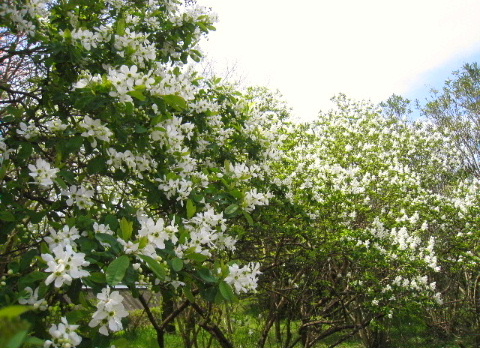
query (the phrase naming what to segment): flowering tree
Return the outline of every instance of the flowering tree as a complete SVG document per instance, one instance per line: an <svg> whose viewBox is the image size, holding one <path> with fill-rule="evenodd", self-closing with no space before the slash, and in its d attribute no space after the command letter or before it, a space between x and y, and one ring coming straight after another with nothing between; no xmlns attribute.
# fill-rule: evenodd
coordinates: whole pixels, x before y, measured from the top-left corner
<svg viewBox="0 0 480 348"><path fill-rule="evenodd" d="M260 343L264 345L268 332L279 319L301 320L302 324L296 336L284 325L284 346L293 347L297 341L308 347L329 336L340 333L339 342L358 332L368 347L383 347L388 338L384 331L386 324L402 311L427 305L439 306L447 295L444 278L451 274L453 264L470 272L478 247L469 242L476 225L472 217L476 210L478 183L465 172L460 153L456 150L451 137L426 122L413 123L383 114L373 104L352 102L344 96L338 96L336 110L322 115L312 124L285 127L284 132L288 138L284 145L284 158L276 168L274 178L276 199L255 218L257 232L252 242L261 250L265 266L262 286L270 295L262 299L268 303L269 312ZM452 250L470 254L465 265L451 258ZM274 228L265 223L260 225L262 221L278 221ZM452 231L462 232L453 238ZM470 235L465 234L466 225Z"/></svg>
<svg viewBox="0 0 480 348"><path fill-rule="evenodd" d="M480 282L478 264L478 207L477 184L475 180L454 188L467 199L455 202L451 210L460 209L457 216L452 217L451 221L455 221L455 225L448 234L446 233L444 242L445 262L442 284L446 290L445 295L446 305L440 309L431 313L433 318L433 324L446 335L459 337L468 345L480 345L480 320L478 314L480 310L480 304L478 300L479 286ZM426 103L420 107L420 112L439 127L452 135L456 148L461 154L462 162L467 171L478 179L480 173L479 168L479 105L480 69L477 63L463 65L459 70L453 72L451 76L440 90L433 90Z"/></svg>
<svg viewBox="0 0 480 348"><path fill-rule="evenodd" d="M253 223L250 214L257 205L267 205L271 194L253 188L252 181L262 181L278 153L273 137L262 125L264 121L241 94L196 74L188 62L201 59L198 43L201 37L213 28L215 18L207 9L175 0L128 1L116 0L94 1L8 0L0 6L0 27L18 39L5 41L0 60L27 61L36 67L13 84L11 79L0 83L0 171L1 277L0 305L24 304L36 312L27 318L38 337L45 338L47 347L109 347L111 334L123 328L122 319L127 316L121 294L113 287L122 283L144 304L148 314L148 305L137 287L139 283L164 294L183 297L201 313L201 308L195 303L198 296L213 302L232 301L237 294L254 290L259 272L259 263L240 264L231 262L237 238L229 227L239 220ZM229 344L217 327L210 330L225 347ZM162 347L162 335L166 323L154 323ZM88 299L83 290L87 287L97 295L95 300Z"/></svg>

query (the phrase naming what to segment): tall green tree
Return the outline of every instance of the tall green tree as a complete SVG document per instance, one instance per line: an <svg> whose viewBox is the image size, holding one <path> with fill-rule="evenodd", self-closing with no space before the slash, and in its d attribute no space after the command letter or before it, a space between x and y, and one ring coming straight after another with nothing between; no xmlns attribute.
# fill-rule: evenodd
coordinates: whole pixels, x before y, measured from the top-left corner
<svg viewBox="0 0 480 348"><path fill-rule="evenodd" d="M470 64L466 64L460 69L454 72L452 77L446 81L442 89L438 90L433 90L430 99L421 109L422 113L439 126L443 128L454 136L457 148L462 152L465 165L468 169L478 177L480 176L480 68L476 62Z"/></svg>

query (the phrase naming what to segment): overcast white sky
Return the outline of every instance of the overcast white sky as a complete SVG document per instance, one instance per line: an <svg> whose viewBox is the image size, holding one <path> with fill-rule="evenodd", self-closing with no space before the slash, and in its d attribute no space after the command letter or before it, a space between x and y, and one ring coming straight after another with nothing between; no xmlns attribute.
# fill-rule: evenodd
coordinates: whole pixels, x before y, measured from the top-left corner
<svg viewBox="0 0 480 348"><path fill-rule="evenodd" d="M221 20L216 25L217 31L209 34L209 40L201 45L208 57L217 62L219 71L226 65L237 65L238 74L244 75L248 84L258 84L280 89L296 115L305 119L312 119L320 109L326 110L331 107L330 98L341 91L353 98L370 100L377 102L384 100L394 93L413 98L424 95L429 87L441 87L441 82L464 63L480 59L480 0L295 0L198 0L199 4L212 7Z"/></svg>

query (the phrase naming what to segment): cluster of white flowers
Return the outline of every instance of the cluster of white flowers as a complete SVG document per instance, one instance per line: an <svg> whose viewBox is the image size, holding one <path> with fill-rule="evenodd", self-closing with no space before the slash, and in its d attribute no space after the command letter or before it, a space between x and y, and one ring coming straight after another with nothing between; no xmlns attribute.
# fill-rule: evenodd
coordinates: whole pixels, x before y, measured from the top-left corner
<svg viewBox="0 0 480 348"><path fill-rule="evenodd" d="M193 184L192 181L182 178L174 178L176 179L168 178L158 179L156 180L160 183L158 188L163 191L168 199L170 199L175 196L177 196L176 200L180 200L183 201L187 200L193 188Z"/></svg>
<svg viewBox="0 0 480 348"><path fill-rule="evenodd" d="M46 5L47 1L43 0L29 0L22 3L22 6L18 8L11 5L8 1L0 5L0 17L9 18L15 25L17 30L21 33L25 33L30 36L34 36L37 26L33 23L31 19L36 19L41 20L47 16L47 12ZM30 18L28 20L27 14Z"/></svg>
<svg viewBox="0 0 480 348"><path fill-rule="evenodd" d="M217 113L220 109L220 105L216 103L206 99L197 99L199 100L194 100L189 102L189 108L197 113L203 113L209 111L213 113Z"/></svg>
<svg viewBox="0 0 480 348"><path fill-rule="evenodd" d="M173 116L173 117L155 125L152 129L150 136L152 140L158 142L158 144L162 146L166 146L168 152L173 154L176 152L188 152L185 147L184 143L185 139L189 139L193 134L194 125L188 122L182 123L182 118Z"/></svg>
<svg viewBox="0 0 480 348"><path fill-rule="evenodd" d="M61 194L68 197L66 202L68 206L73 206L74 204L80 209L87 209L93 205L92 199L94 191L86 188L81 185L77 187L76 185L72 185L66 190L62 190Z"/></svg>
<svg viewBox="0 0 480 348"><path fill-rule="evenodd" d="M139 251L144 255L146 255L156 259L157 257L156 249L165 249L165 242L168 241L175 243L178 241L176 234L179 230L172 220L170 225L165 226L165 222L161 217L155 221L151 218L143 217L139 217L139 221L142 226L138 232L138 238L147 237L148 243Z"/></svg>
<svg viewBox="0 0 480 348"><path fill-rule="evenodd" d="M156 50L155 45L151 43L148 39L148 35L142 33L138 33L134 32L127 28L123 35L115 35L115 48L117 49L117 53L122 57L125 57L125 52L129 52L133 61L141 67L145 67L145 63L156 59Z"/></svg>
<svg viewBox="0 0 480 348"><path fill-rule="evenodd" d="M84 267L89 265L90 263L85 260L85 253L78 253L74 251L71 245L63 245L59 244L51 250L53 254L42 254L41 256L48 266L45 272L51 273L45 280L46 286L54 282L55 287L60 288L64 284L70 285L73 279L77 279L89 276L89 272L82 269Z"/></svg>
<svg viewBox="0 0 480 348"><path fill-rule="evenodd" d="M91 139L91 144L94 149L97 145L97 139L106 142L108 142L113 134L109 128L101 124L101 121L97 119L95 120L89 117L90 116L85 116L81 122L80 121L79 126L84 132L80 135Z"/></svg>
<svg viewBox="0 0 480 348"><path fill-rule="evenodd" d="M212 258L219 250L224 256L235 249L236 239L227 234L227 221L220 210L223 206L216 193L203 189L210 185L221 193L226 191L219 180L231 181L239 195L249 185L248 180L260 178L266 166L255 164L257 153L247 149L256 141L264 145L276 138L267 136L264 129L255 125L261 118L249 122L243 130L248 103L236 103L238 95L225 91L227 101L223 101L207 82L202 82L190 65L184 65L189 54L194 60L201 55L196 45L202 33L208 31L216 18L201 7L193 7L176 0L149 0L139 5L126 0L107 0L94 9L102 9L87 23L75 8L54 0L13 0L19 11L0 4L1 16L16 22L20 33L35 34L37 24L58 36L45 35L66 49L72 48L79 68L84 69L67 93L79 101L76 115L68 115L59 104L51 110L42 105L32 119L18 124L15 136L36 142L27 172L41 188L50 188L56 184L55 190L38 192L54 203L51 209L57 209L57 216L48 214L37 228L42 234L51 225L42 240L48 244L49 251L42 250L40 261L47 276L38 289L26 288L20 302L44 309L48 308L45 299L40 298L45 289L59 289L78 282L86 282L91 270L95 269L108 274L109 270L96 263L97 254L85 249L84 239L95 235L106 250L110 245L103 239L119 241L130 258L149 256L160 261L157 251L173 244L176 255L195 265L202 263L187 257L195 252ZM157 179L159 189L170 199L177 199L171 210L176 217L138 216L139 229L129 238L118 238L107 223L113 224L111 205L123 205L116 192L120 187L134 210L141 206L143 197L130 193L146 181L143 176L153 180L165 174L162 179ZM128 315L119 292L106 287L98 295L97 308L88 325L106 336L123 328L121 320ZM251 263L243 267L229 266L230 273L225 280L238 294L256 289L260 265ZM60 323L52 326L49 331L52 337L44 346L56 348L72 348L80 345L81 339L75 332L77 325L70 325L64 317ZM128 172L126 180L116 180L102 172L89 178L91 160L104 157L109 170ZM245 194L244 209L251 212L257 205L267 205L271 193L261 193L252 188ZM233 158L238 155L238 162L222 172L218 152L231 150ZM125 133L125 143L119 143L118 133L112 124L125 121L125 127L137 126L133 134ZM77 217L78 209L89 209L99 220L89 227L86 217ZM100 104L87 105L93 95L112 103L104 110L94 108ZM190 197L197 205L191 214L191 201L186 202L188 219L178 222L184 211L180 208ZM174 287L185 285L172 272L164 281ZM97 191L105 193L104 200L112 199L93 208ZM6 159L9 151L6 143L0 140L0 155ZM62 142L73 135L80 135L76 144ZM41 21L44 14L57 18L55 22ZM206 196L198 202L192 194L198 191ZM171 53L163 57L159 45ZM141 272L141 260L133 269ZM51 149L53 143L67 148ZM39 159L39 153L51 154ZM56 219L65 219L61 226ZM66 16L62 22L57 15ZM103 57L100 63L94 57ZM177 38L185 35L184 42ZM247 141L241 142L245 134Z"/></svg>
<svg viewBox="0 0 480 348"><path fill-rule="evenodd" d="M241 294L242 292L246 292L255 291L257 287L258 277L261 274L260 269L260 263L250 263L242 267L241 267L236 264L229 266L229 275L224 279L226 283L232 286L234 290L237 294Z"/></svg>
<svg viewBox="0 0 480 348"><path fill-rule="evenodd" d="M194 252L209 256L211 256L211 252L216 249L225 249L234 250L236 241L231 237L224 234L227 228L225 218L223 217L223 213L216 214L214 209L207 205L204 211L198 213L190 219L184 219L184 225L186 229L190 234L189 239L183 244L176 247L176 253L178 257L182 257L185 250L193 250Z"/></svg>
<svg viewBox="0 0 480 348"><path fill-rule="evenodd" d="M114 89L108 93L113 97L118 97L121 103L133 102L133 100L129 93L135 90L135 87L140 86L150 90L155 87L152 84L156 81L150 77L151 71L146 74L139 71L136 65L129 66L123 65L117 70L113 68L108 69L108 81L110 81Z"/></svg>
<svg viewBox="0 0 480 348"><path fill-rule="evenodd" d="M208 22L212 24L218 21L218 15L210 10L212 9L200 5L196 5L192 7L179 7L177 13L174 13L170 19L174 25L178 26L182 26L184 22L195 22L201 20L201 19Z"/></svg>
<svg viewBox="0 0 480 348"><path fill-rule="evenodd" d="M80 42L81 45L87 50L91 50L92 47L95 48L97 47L99 43L105 42L109 41L111 36L110 31L111 29L107 27L100 27L102 28L97 28L96 32L85 29L79 28L75 28L71 33L71 38ZM65 35L65 33L62 34Z"/></svg>
<svg viewBox="0 0 480 348"><path fill-rule="evenodd" d="M251 178L258 177L262 171L259 165L253 164L249 166L244 163L239 163L233 164L227 163L224 169L224 173L236 179L241 180L248 180Z"/></svg>
<svg viewBox="0 0 480 348"><path fill-rule="evenodd" d="M466 218L475 204L479 186L472 185L471 195L467 195L468 189L439 194L437 189L444 185L445 174L460 168L461 163L459 153L452 144L452 140L420 123L414 124L387 118L373 110L339 108L339 111L321 114L317 123L307 131L301 127L289 132L296 143L292 150L285 154L286 161L292 166L276 167L276 184L285 188L287 198L305 208L307 214L314 220L322 221L326 216L336 220L336 226L345 227L346 242L353 248L381 257L384 261L407 268L415 267L421 275L440 271L434 240L429 236L436 230L447 232L450 228L456 231L463 229L454 223L456 217ZM434 298L438 297L422 275L420 279L401 280L402 287Z"/></svg>
<svg viewBox="0 0 480 348"><path fill-rule="evenodd" d="M58 132L60 132L66 129L67 129L68 126L67 125L62 123L61 120L57 119L53 119L46 122L45 121L45 126L48 130L49 131L53 133Z"/></svg>
<svg viewBox="0 0 480 348"><path fill-rule="evenodd" d="M75 226L71 227L65 225L62 230L57 231L50 227L48 236L44 237L45 242L49 245L49 250L53 250L59 245L64 246L69 245L72 247L76 247L75 239L76 240L81 237L78 230Z"/></svg>
<svg viewBox="0 0 480 348"><path fill-rule="evenodd" d="M35 137L39 135L40 131L36 125L32 124L27 124L23 122L20 122L19 127L20 125L20 129L17 129L17 134L18 134L25 137L26 139L30 139Z"/></svg>
<svg viewBox="0 0 480 348"><path fill-rule="evenodd" d="M99 301L97 304L97 310L93 315L92 320L88 323L91 328L99 326L99 332L104 335L109 335L109 331L116 332L123 329L121 319L128 316L128 313L125 309L123 302L124 299L117 290L112 292L108 286L101 291L103 292L96 294Z"/></svg>
<svg viewBox="0 0 480 348"><path fill-rule="evenodd" d="M269 192L265 193L259 192L258 193L256 188L254 188L249 191L245 192L245 196L243 201L242 203L242 207L246 210L244 211L250 212L254 210L256 206L269 205L269 200L274 196Z"/></svg>
<svg viewBox="0 0 480 348"><path fill-rule="evenodd" d="M169 19L174 26L180 27L186 24L198 22L202 22L206 23L201 27L205 27L205 24L212 25L219 20L218 19L217 15L208 8L202 6L196 5L194 6L179 6L169 13ZM193 33L193 37L192 40L194 44L190 48L190 50L194 49L198 49L198 43L202 35L202 31L197 27ZM178 59L179 57L178 53L168 45L164 47L164 51L171 56Z"/></svg>
<svg viewBox="0 0 480 348"><path fill-rule="evenodd" d="M393 244L397 244L401 251L407 249L416 250L421 242L420 237L408 233L407 229L406 227L402 227L397 230L396 228L392 228L390 235L392 239Z"/></svg>
<svg viewBox="0 0 480 348"><path fill-rule="evenodd" d="M62 316L61 321L58 325L53 324L48 331L52 338L51 340L46 340L43 348L51 348L49 347L58 348L74 348L81 344L82 339L75 331L80 325L73 325L69 324L66 318Z"/></svg>
<svg viewBox="0 0 480 348"><path fill-rule="evenodd" d="M98 224L96 221L93 226L93 229L95 233L101 233L110 235L114 235L114 233L110 228L108 225L102 224Z"/></svg>
<svg viewBox="0 0 480 348"><path fill-rule="evenodd" d="M83 71L80 76L82 76L77 82L73 84L72 89L79 89L98 84L102 83L102 78L100 74L93 75L88 71Z"/></svg>
<svg viewBox="0 0 480 348"><path fill-rule="evenodd" d="M416 276L410 279L400 276L396 276L392 282L392 286L400 287L404 289L428 294L432 294L432 298L440 304L442 300L441 297L441 293L435 292L436 288L436 282L429 282L427 276ZM388 284L388 288L385 289L385 291L389 291L393 288Z"/></svg>
<svg viewBox="0 0 480 348"><path fill-rule="evenodd" d="M123 8L127 6L128 2L127 0L106 0L106 4L107 3L118 10Z"/></svg>
<svg viewBox="0 0 480 348"><path fill-rule="evenodd" d="M42 188L48 188L53 185L53 181L58 173L59 169L54 167L52 168L50 164L46 161L40 158L39 157L36 161L35 165L31 164L27 165L30 171L30 176L34 178L35 182Z"/></svg>
<svg viewBox="0 0 480 348"><path fill-rule="evenodd" d="M142 173L150 171L156 167L156 162L147 154L139 155L135 155L129 150L122 152L117 152L114 148L110 148L106 151L110 157L106 164L111 165L115 168L120 170L125 171L124 165L130 170L137 174L142 179Z"/></svg>
<svg viewBox="0 0 480 348"><path fill-rule="evenodd" d="M192 82L195 78L195 73L191 67L182 72L181 70L167 70L163 64L157 62L157 66L153 73L157 77L161 79L159 83L155 84L150 90L150 94L158 96L171 95L177 95L188 101L194 99L198 89Z"/></svg>
<svg viewBox="0 0 480 348"><path fill-rule="evenodd" d="M208 145L211 142L218 144L220 146L224 145L231 137L235 133L234 129L226 127L225 123L222 120L222 116L219 114L214 114L206 117L206 122L210 129L210 134L206 134L204 139Z"/></svg>

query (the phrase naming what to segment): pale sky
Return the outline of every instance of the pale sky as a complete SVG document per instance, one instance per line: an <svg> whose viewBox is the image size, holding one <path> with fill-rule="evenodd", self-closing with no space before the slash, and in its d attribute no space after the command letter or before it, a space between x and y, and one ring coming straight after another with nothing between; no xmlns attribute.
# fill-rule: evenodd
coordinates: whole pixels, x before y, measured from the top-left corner
<svg viewBox="0 0 480 348"><path fill-rule="evenodd" d="M210 32L208 40L201 45L208 58L215 61L220 72L226 66L236 65L238 75L244 75L246 84L263 85L281 91L297 116L303 119L313 119L320 109L325 110L331 107L330 97L340 92L357 99L369 99L374 102L380 102L394 93L412 98L424 92L430 87L442 87L436 84L448 77L450 72L480 56L480 0L474 0L299 0L198 0L199 4L212 7L219 16L216 32Z"/></svg>

